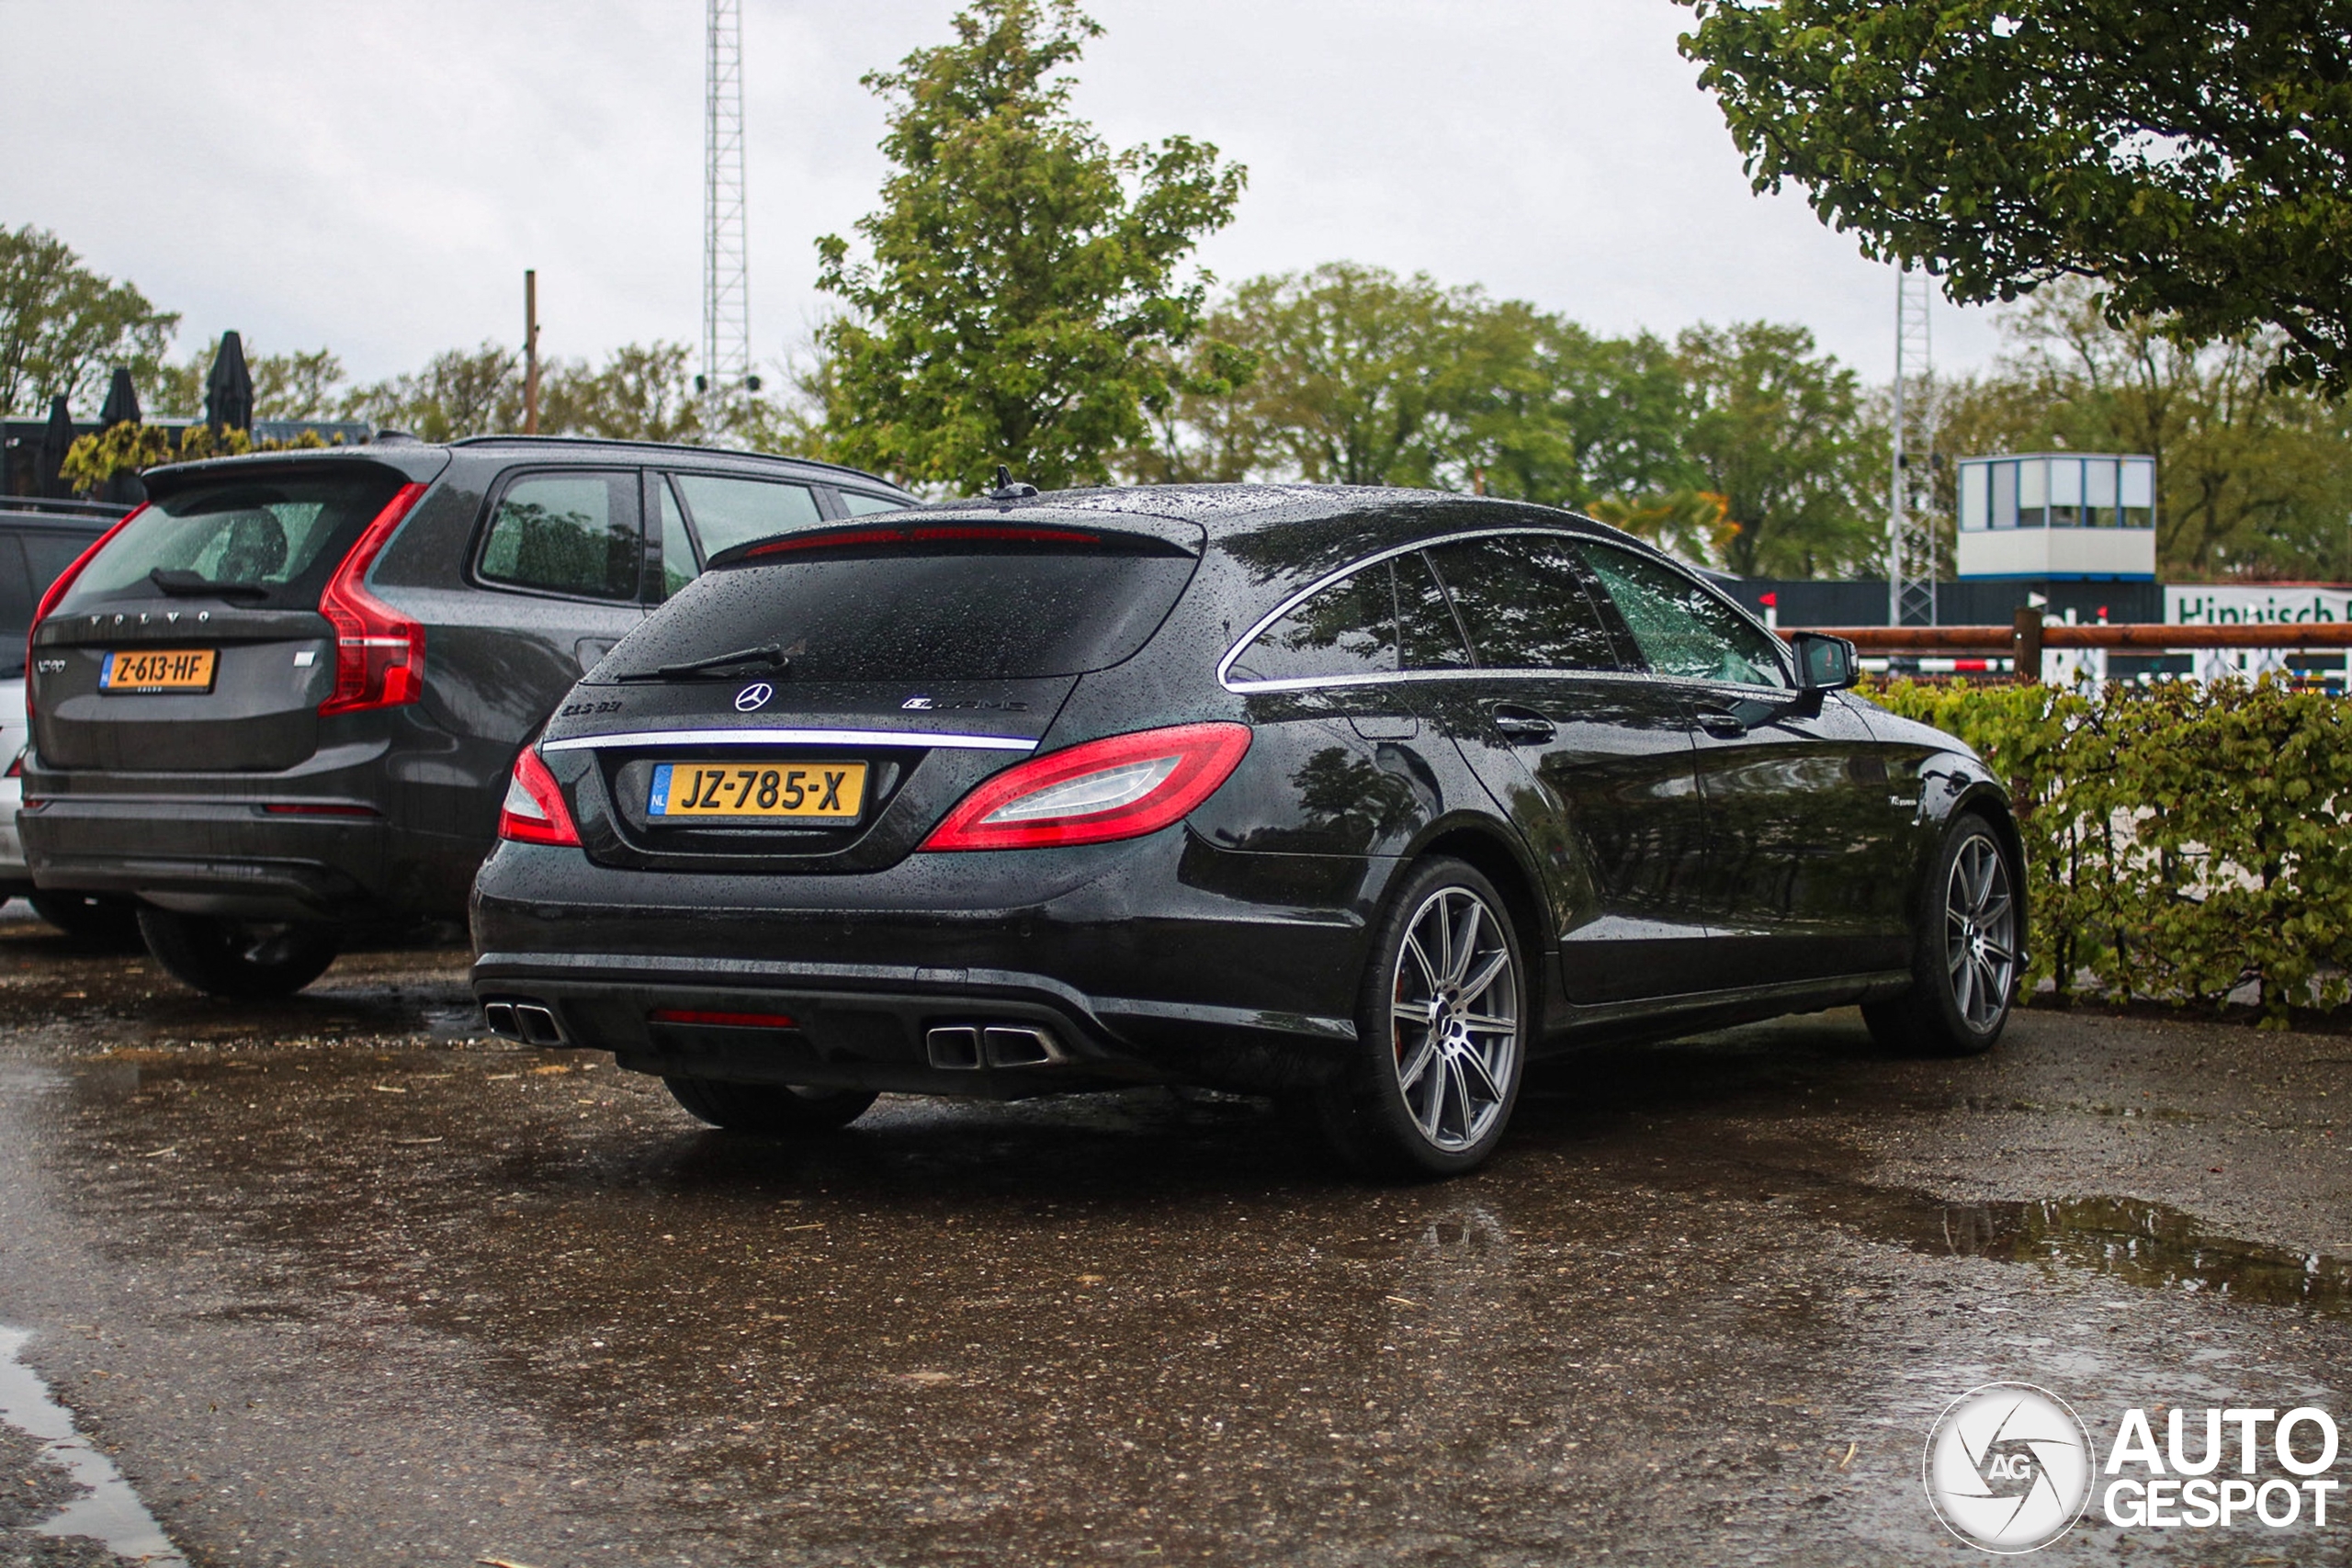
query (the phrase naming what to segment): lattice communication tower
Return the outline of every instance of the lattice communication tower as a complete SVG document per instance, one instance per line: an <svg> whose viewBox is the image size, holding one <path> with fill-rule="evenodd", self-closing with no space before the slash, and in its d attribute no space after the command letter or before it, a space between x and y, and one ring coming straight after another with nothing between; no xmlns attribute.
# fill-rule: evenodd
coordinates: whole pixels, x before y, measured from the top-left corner
<svg viewBox="0 0 2352 1568"><path fill-rule="evenodd" d="M1890 625L1935 625L1938 620L1934 478L1936 468L1936 392L1932 363L1931 324L1932 278L1905 265L1898 274L1896 351L1893 413L1893 459L1889 491L1888 557Z"/></svg>
<svg viewBox="0 0 2352 1568"><path fill-rule="evenodd" d="M706 203L703 344L701 389L713 396L730 396L747 388L751 363L746 235L741 0L707 0L706 146Z"/></svg>

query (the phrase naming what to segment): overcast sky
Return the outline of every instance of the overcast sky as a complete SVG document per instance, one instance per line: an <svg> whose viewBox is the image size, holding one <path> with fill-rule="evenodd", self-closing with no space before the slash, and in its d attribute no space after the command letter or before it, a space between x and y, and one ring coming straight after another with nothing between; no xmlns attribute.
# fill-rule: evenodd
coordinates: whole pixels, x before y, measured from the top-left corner
<svg viewBox="0 0 2352 1568"><path fill-rule="evenodd" d="M538 268L545 351L590 357L626 341L699 340L704 6L684 0L0 0L0 223L46 227L183 319L182 348L234 326L255 352L331 345L362 380L413 367L439 348L520 337L522 269ZM1077 107L1118 146L1182 132L1210 141L1250 169L1235 222L1200 253L1223 279L1348 258L1527 299L1610 333L1757 317L1798 321L1874 381L1891 374L1894 274L1818 223L1799 196L1753 197L1716 109L1674 47L1689 12L1666 0L1092 0L1106 33L1080 65ZM751 288L755 355L779 360L826 305L813 287L815 236L851 231L879 186L881 107L856 78L947 35L955 0L744 0ZM1981 365L1998 345L1988 318L1939 302L1934 323L1939 367Z"/></svg>

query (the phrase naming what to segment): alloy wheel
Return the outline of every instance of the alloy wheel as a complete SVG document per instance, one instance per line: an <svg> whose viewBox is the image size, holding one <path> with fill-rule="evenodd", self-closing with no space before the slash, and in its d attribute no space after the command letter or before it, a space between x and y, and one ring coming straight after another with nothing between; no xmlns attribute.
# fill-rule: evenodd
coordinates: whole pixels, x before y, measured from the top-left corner
<svg viewBox="0 0 2352 1568"><path fill-rule="evenodd" d="M1502 1113L1521 1043L1520 989L1510 944L1497 912L1475 892L1459 886L1442 887L1425 899L1406 927L1393 976L1391 1006L1393 1060L1405 1107L1421 1137L1436 1149L1455 1153L1480 1143Z"/></svg>
<svg viewBox="0 0 2352 1568"><path fill-rule="evenodd" d="M1993 1028L2007 1008L2017 970L2016 910L2007 867L1995 842L1979 833L1964 840L1953 861L1947 889L1947 964L1954 1006L1967 1026L1980 1032Z"/></svg>

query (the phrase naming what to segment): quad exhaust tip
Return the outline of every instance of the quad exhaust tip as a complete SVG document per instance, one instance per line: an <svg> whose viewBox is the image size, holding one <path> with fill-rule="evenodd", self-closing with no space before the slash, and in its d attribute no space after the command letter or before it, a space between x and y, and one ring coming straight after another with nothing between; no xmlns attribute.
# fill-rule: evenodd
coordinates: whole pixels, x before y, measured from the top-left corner
<svg viewBox="0 0 2352 1568"><path fill-rule="evenodd" d="M486 1025L493 1034L537 1045L562 1045L570 1043L551 1009L537 1003L494 1001L484 1004L483 1012Z"/></svg>
<svg viewBox="0 0 2352 1568"><path fill-rule="evenodd" d="M926 1032L926 1047L930 1064L935 1069L956 1071L1044 1066L1065 1063L1071 1059L1052 1032L1043 1027L1023 1024L933 1027Z"/></svg>

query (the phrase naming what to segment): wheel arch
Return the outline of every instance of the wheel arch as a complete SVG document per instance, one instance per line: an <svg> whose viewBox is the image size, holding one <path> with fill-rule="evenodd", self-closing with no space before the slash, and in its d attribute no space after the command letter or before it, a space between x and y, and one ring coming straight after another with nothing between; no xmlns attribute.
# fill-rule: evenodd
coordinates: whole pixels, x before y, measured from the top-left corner
<svg viewBox="0 0 2352 1568"><path fill-rule="evenodd" d="M1541 994L1532 998L1539 1017L1551 1010L1558 986L1557 966L1552 960L1554 948L1550 914L1538 892L1535 871L1518 844L1487 826L1473 823L1458 823L1442 829L1416 847L1411 863L1437 855L1452 856L1476 868L1496 887L1518 932L1525 960L1541 979Z"/></svg>

